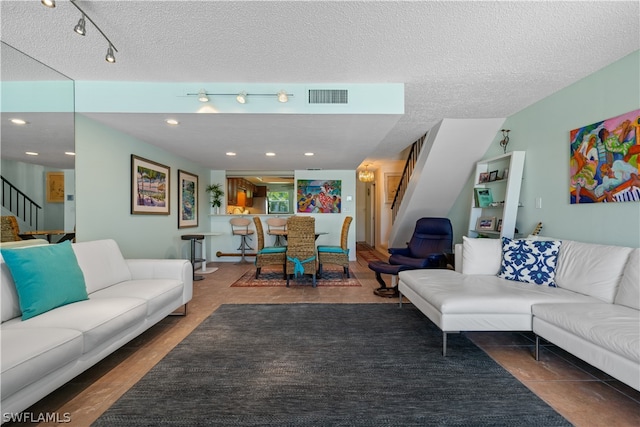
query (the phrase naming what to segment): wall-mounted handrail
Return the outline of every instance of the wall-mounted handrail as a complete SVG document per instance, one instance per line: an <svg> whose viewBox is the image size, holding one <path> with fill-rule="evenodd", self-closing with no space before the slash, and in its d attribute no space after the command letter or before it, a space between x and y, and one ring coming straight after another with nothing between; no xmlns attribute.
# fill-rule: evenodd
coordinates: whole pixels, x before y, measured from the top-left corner
<svg viewBox="0 0 640 427"><path fill-rule="evenodd" d="M4 177L0 176L2 183L2 206L7 209L13 214L25 223L29 222L29 226L37 228L39 210L43 208L39 205Z"/></svg>
<svg viewBox="0 0 640 427"><path fill-rule="evenodd" d="M417 159L427 135L426 132L422 137L415 141L412 145L399 182L394 199L391 206L392 214L392 223L394 222L403 198L414 170Z"/></svg>

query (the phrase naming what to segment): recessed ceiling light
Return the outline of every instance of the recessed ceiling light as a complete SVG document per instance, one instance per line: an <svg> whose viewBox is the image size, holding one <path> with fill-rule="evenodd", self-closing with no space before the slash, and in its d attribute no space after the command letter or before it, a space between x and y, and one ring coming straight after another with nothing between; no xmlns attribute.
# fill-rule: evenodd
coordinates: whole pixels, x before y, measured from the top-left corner
<svg viewBox="0 0 640 427"><path fill-rule="evenodd" d="M25 120L17 118L13 118L9 120L14 124L19 125L25 125L27 122Z"/></svg>
<svg viewBox="0 0 640 427"><path fill-rule="evenodd" d="M315 154L312 152L307 152L303 154L306 156L312 156Z"/></svg>
<svg viewBox="0 0 640 427"><path fill-rule="evenodd" d="M268 152L264 154L267 156L273 156L277 155L273 152Z"/></svg>
<svg viewBox="0 0 640 427"><path fill-rule="evenodd" d="M226 155L229 156L236 156L236 153L234 152L227 152Z"/></svg>
<svg viewBox="0 0 640 427"><path fill-rule="evenodd" d="M26 155L35 156L40 155L36 152L31 152L27 151L29 152L25 152Z"/></svg>
<svg viewBox="0 0 640 427"><path fill-rule="evenodd" d="M65 154L70 156L74 156L77 154L74 152L67 152L69 151L65 152Z"/></svg>
<svg viewBox="0 0 640 427"><path fill-rule="evenodd" d="M170 125L178 125L179 123L180 122L175 119L166 119L165 122Z"/></svg>

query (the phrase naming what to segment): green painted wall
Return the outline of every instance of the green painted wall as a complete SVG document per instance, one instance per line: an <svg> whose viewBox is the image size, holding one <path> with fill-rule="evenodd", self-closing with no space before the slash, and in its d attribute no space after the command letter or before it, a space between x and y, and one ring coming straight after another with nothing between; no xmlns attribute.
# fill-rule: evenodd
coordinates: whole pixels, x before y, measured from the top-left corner
<svg viewBox="0 0 640 427"><path fill-rule="evenodd" d="M640 51L636 51L599 71L509 117L503 127L511 130L508 150L526 150L525 168L520 201L524 206L519 209L517 227L522 233L529 234L538 222L544 222L543 235L587 242L640 247L640 202L571 205L569 201L569 132L573 129L622 114L640 108ZM448 215L454 224L455 241L460 243L468 227L472 185L470 179ZM503 136L499 134L483 158L490 158L503 153L498 142ZM542 198L542 209L535 209L536 198Z"/></svg>
<svg viewBox="0 0 640 427"><path fill-rule="evenodd" d="M77 113L76 118L76 150L77 240L82 241L110 238L116 240L125 258L188 258L190 242L181 240L181 235L209 229L207 194L203 190L209 182L210 171L200 166L100 124ZM131 162L131 153L170 167L170 215L134 215L130 214ZM177 199L177 180L178 168L199 176L199 228L178 229Z"/></svg>

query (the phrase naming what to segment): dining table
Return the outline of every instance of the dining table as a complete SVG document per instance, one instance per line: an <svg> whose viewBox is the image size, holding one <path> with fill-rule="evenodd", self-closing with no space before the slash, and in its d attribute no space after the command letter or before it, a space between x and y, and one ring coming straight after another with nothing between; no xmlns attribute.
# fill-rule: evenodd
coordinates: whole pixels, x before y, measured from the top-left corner
<svg viewBox="0 0 640 427"><path fill-rule="evenodd" d="M21 232L20 235L23 238L35 238L39 236L44 236L49 243L52 243L52 236L61 235L65 235L60 239L68 240L72 240L75 236L75 231L53 230L35 230L31 231Z"/></svg>

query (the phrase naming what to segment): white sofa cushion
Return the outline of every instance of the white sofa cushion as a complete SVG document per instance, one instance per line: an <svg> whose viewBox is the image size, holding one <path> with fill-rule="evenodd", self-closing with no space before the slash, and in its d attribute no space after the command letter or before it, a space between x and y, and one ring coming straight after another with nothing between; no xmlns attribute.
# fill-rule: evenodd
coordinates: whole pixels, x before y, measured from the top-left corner
<svg viewBox="0 0 640 427"><path fill-rule="evenodd" d="M564 240L561 247L556 272L556 283L559 287L583 294L592 296L609 303L613 302L625 266L632 249L627 247L601 245Z"/></svg>
<svg viewBox="0 0 640 427"><path fill-rule="evenodd" d="M147 312L147 302L143 299L127 297L120 297L116 298L105 298L91 299L63 306L25 321L14 319L5 323L2 332L8 329L55 328L62 328L80 331L83 335L83 353L87 353L106 343L113 338L123 334L128 329L143 323Z"/></svg>
<svg viewBox="0 0 640 427"><path fill-rule="evenodd" d="M615 304L593 303L591 304L535 304L532 308L533 315L601 347L606 348L631 360L640 363L640 311Z"/></svg>
<svg viewBox="0 0 640 427"><path fill-rule="evenodd" d="M516 313L531 314L531 305L536 303L549 302L596 302L596 299L565 290L557 288L507 280L496 276L482 275L465 275L449 270L441 270L430 269L403 271L399 273L399 280L444 314L451 313L474 314L493 313L500 313L511 314Z"/></svg>
<svg viewBox="0 0 640 427"><path fill-rule="evenodd" d="M624 270L623 274L615 299L615 303L639 310L640 310L640 248L636 248L629 256L629 258Z"/></svg>
<svg viewBox="0 0 640 427"><path fill-rule="evenodd" d="M143 299L147 301L147 316L159 311L164 307L179 299L183 292L183 285L181 281L170 279L145 279L143 280L132 280L114 285L96 292L91 295L91 299L122 297L133 297Z"/></svg>
<svg viewBox="0 0 640 427"><path fill-rule="evenodd" d="M472 274L485 275L497 275L500 269L502 254L502 244L500 239L474 238L463 236L462 267L462 273L468 275Z"/></svg>
<svg viewBox="0 0 640 427"><path fill-rule="evenodd" d="M36 328L32 329L3 329L1 336L2 382L1 393L2 399L13 394L24 387L42 378L59 368L77 360L82 354L83 341L81 332L73 329L45 328Z"/></svg>
<svg viewBox="0 0 640 427"><path fill-rule="evenodd" d="M126 262L117 244L114 240L109 239L105 240L101 240L77 243L72 245L75 252L78 263L84 274L87 291L90 294L96 291L121 282L131 279L131 275Z"/></svg>

